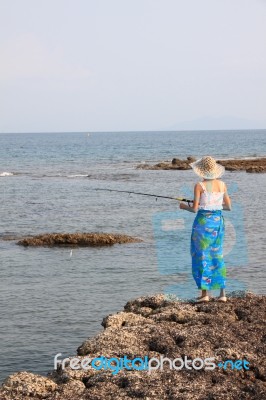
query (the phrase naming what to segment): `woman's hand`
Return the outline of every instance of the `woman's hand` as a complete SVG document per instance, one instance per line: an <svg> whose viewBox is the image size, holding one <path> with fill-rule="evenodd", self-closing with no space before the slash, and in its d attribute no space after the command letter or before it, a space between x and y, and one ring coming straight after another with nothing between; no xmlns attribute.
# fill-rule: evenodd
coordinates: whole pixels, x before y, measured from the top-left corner
<svg viewBox="0 0 266 400"><path fill-rule="evenodd" d="M187 207L187 205L186 204L181 202L179 206L180 209L186 209Z"/></svg>

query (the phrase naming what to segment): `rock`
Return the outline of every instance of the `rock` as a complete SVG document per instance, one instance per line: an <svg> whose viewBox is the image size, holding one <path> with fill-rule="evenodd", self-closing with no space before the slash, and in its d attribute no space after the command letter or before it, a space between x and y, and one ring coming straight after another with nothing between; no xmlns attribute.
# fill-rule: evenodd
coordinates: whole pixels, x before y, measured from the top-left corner
<svg viewBox="0 0 266 400"><path fill-rule="evenodd" d="M58 390L58 392L60 396L60 398L65 400L68 399L77 398L77 396L81 396L78 398L82 399L82 396L87 393L84 383L80 380L74 379L72 380L71 380L65 384L61 385Z"/></svg>
<svg viewBox="0 0 266 400"><path fill-rule="evenodd" d="M124 326L133 326L146 324L150 322L152 323L152 321L150 321L146 318L140 315L137 315L133 313L127 312L121 312L116 314L105 317L102 322L102 326L105 328L120 328Z"/></svg>
<svg viewBox="0 0 266 400"><path fill-rule="evenodd" d="M227 166L226 169L228 171L232 171L230 172L234 171L238 171L240 169L238 167L233 165L234 166Z"/></svg>
<svg viewBox="0 0 266 400"><path fill-rule="evenodd" d="M168 302L163 294L158 294L160 295L146 296L140 297L136 299L127 302L124 308L127 311L131 311L137 313L138 313L138 310L142 310L144 308L146 309L147 307L153 310L157 309L160 307L165 307L168 303Z"/></svg>
<svg viewBox="0 0 266 400"><path fill-rule="evenodd" d="M227 171L246 171L250 173L261 173L266 172L266 158L260 158L248 159L244 158L242 159L235 159L221 160L217 160L217 164L218 163L224 166ZM188 156L186 160L182 160L177 158L173 158L171 162L166 162L168 161L158 163L154 165L142 164L138 165L137 168L149 169L152 170L156 169L171 170L187 170L191 169L190 163L191 163L197 160L194 157Z"/></svg>
<svg viewBox="0 0 266 400"><path fill-rule="evenodd" d="M16 244L27 247L28 246L42 246L53 247L57 246L66 247L76 247L99 246L105 246L112 245L116 244L141 242L140 239L125 235L120 234L104 233L53 233L49 234L43 234L24 238Z"/></svg>
<svg viewBox="0 0 266 400"><path fill-rule="evenodd" d="M265 172L266 170L266 158L258 158L254 159L243 159L223 160L218 160L217 162L224 166L226 170L231 171L241 171L241 170L249 172Z"/></svg>
<svg viewBox="0 0 266 400"><path fill-rule="evenodd" d="M266 172L266 166L252 166L248 168L247 167L246 172L251 173L261 173Z"/></svg>
<svg viewBox="0 0 266 400"><path fill-rule="evenodd" d="M101 356L132 359L138 357L144 359L145 356L158 358L163 357L188 359L214 357L217 364L229 360L248 360L249 370L232 370L230 366L226 369L216 367L213 371L190 369L184 368L178 371L169 368L169 363L165 362L163 370L143 371L122 369L114 373L108 369L96 369L91 366L86 370L72 370L68 364L64 370L59 368L51 373L49 379L25 373L22 379L13 378L20 374L13 375L6 380L0 391L0 400L26 399L28 397L17 397L25 394L32 400L43 398L51 400L114 400L118 399L175 400L215 400L264 399L266 388L266 331L266 297L243 292L242 294L228 294L228 303L220 303L211 298L210 303L198 304L192 301L179 301L161 294L150 296L144 296L128 301L122 311L104 318L102 324L105 329L97 335L86 340L79 348L77 357L81 360L87 357L93 358ZM36 385L36 380L41 383Z"/></svg>
<svg viewBox="0 0 266 400"><path fill-rule="evenodd" d="M184 161L184 163L180 165L175 169L182 170L186 170L191 169L191 168L188 163L185 163Z"/></svg>
<svg viewBox="0 0 266 400"><path fill-rule="evenodd" d="M31 398L39 398L43 399L49 397L47 396L57 389L57 384L50 379L42 376L33 374L28 372L18 372L8 377L4 382L2 386L3 392L11 396L12 399L17 399L30 397Z"/></svg>
<svg viewBox="0 0 266 400"><path fill-rule="evenodd" d="M174 165L182 163L182 160L181 160L177 158L173 158L172 161L172 165Z"/></svg>

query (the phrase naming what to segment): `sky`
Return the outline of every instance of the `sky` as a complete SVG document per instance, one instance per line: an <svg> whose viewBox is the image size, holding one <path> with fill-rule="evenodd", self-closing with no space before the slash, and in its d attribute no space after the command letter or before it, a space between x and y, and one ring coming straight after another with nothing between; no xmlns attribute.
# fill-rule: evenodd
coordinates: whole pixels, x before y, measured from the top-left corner
<svg viewBox="0 0 266 400"><path fill-rule="evenodd" d="M155 131L189 129L266 129L266 0L0 0L0 132L40 132Z"/></svg>

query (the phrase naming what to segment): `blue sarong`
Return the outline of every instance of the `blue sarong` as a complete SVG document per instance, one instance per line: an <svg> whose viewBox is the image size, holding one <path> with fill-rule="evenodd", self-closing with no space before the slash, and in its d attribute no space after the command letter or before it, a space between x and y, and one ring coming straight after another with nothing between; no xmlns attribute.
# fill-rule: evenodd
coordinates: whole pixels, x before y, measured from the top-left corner
<svg viewBox="0 0 266 400"><path fill-rule="evenodd" d="M202 290L209 290L225 288L226 272L226 268L224 263L223 254L224 226L224 220L221 209L216 211L203 210L199 210L196 216L192 227L191 242L192 270L192 274L198 288Z"/></svg>

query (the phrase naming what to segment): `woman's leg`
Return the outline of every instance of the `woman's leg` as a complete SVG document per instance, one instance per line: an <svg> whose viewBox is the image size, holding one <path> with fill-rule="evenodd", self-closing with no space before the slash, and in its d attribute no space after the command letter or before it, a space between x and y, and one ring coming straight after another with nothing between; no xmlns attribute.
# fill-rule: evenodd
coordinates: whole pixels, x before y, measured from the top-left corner
<svg viewBox="0 0 266 400"><path fill-rule="evenodd" d="M226 289L222 288L220 290L220 295L218 299L218 301L225 302L227 301L226 294L225 295L225 290Z"/></svg>
<svg viewBox="0 0 266 400"><path fill-rule="evenodd" d="M209 301L209 298L207 290L205 290L201 289L201 296L197 298L196 302L200 303L201 302Z"/></svg>

